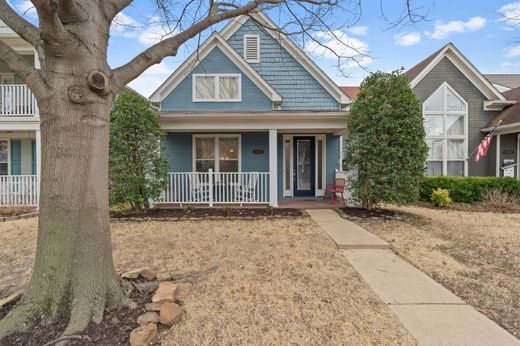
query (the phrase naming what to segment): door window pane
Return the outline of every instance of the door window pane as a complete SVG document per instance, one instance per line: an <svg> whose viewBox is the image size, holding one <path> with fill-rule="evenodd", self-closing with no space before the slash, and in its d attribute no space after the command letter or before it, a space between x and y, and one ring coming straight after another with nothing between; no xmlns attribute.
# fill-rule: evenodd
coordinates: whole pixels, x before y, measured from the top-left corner
<svg viewBox="0 0 520 346"><path fill-rule="evenodd" d="M284 176L285 182L285 188L286 190L290 190L291 186L291 178L292 174L291 169L291 163L290 165L291 159L291 144L290 140L286 140L285 142L284 140L284 153L285 159L284 163L285 177Z"/></svg>
<svg viewBox="0 0 520 346"><path fill-rule="evenodd" d="M195 76L195 100L212 100L216 98L215 89L215 76Z"/></svg>
<svg viewBox="0 0 520 346"><path fill-rule="evenodd" d="M448 160L463 160L465 159L464 150L464 140L448 140Z"/></svg>
<svg viewBox="0 0 520 346"><path fill-rule="evenodd" d="M426 174L429 176L441 176L443 175L443 171L442 167L443 163L440 161L429 161L431 162L427 162L427 169Z"/></svg>
<svg viewBox="0 0 520 346"><path fill-rule="evenodd" d="M432 140L428 140L426 141L429 149L429 153L428 158L431 160L442 160L443 158L443 146L444 140L440 139L436 139Z"/></svg>
<svg viewBox="0 0 520 346"><path fill-rule="evenodd" d="M464 162L462 161L448 161L447 168L447 175L450 176L463 176L464 174Z"/></svg>
<svg viewBox="0 0 520 346"><path fill-rule="evenodd" d="M307 191L311 190L312 166L310 151L314 148L311 148L311 140L298 140L297 143L297 190L303 191Z"/></svg>
<svg viewBox="0 0 520 346"><path fill-rule="evenodd" d="M446 118L446 129L447 135L464 135L464 116L462 115L447 115Z"/></svg>
<svg viewBox="0 0 520 346"><path fill-rule="evenodd" d="M432 95L425 104L424 106L424 110L428 112L442 112L443 110L443 88L438 88Z"/></svg>
<svg viewBox="0 0 520 346"><path fill-rule="evenodd" d="M318 164L317 171L317 175L318 173L317 179L318 189L323 189L323 166L322 168L323 162L323 140L318 140L317 143L317 166Z"/></svg>
<svg viewBox="0 0 520 346"><path fill-rule="evenodd" d="M425 131L427 136L442 136L443 134L443 116L441 115L425 115L424 117Z"/></svg>
<svg viewBox="0 0 520 346"><path fill-rule="evenodd" d="M239 77L222 77L222 75L219 79L219 98L225 100L239 100Z"/></svg>

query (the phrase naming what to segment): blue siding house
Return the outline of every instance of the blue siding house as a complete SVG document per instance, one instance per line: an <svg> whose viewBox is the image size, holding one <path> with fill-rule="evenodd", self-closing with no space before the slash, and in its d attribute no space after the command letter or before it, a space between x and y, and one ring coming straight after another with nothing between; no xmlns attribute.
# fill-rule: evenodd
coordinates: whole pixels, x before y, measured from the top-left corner
<svg viewBox="0 0 520 346"><path fill-rule="evenodd" d="M276 207L281 199L315 198L323 195L326 184L333 183L336 171L340 169L342 136L346 131L347 106L351 101L329 77L289 38L279 32L273 22L265 14L258 13L233 20L219 32L214 32L153 94L150 99L159 109L159 121L166 134L164 148L170 171L168 187L159 202L182 204L200 203L209 204L269 204Z"/></svg>

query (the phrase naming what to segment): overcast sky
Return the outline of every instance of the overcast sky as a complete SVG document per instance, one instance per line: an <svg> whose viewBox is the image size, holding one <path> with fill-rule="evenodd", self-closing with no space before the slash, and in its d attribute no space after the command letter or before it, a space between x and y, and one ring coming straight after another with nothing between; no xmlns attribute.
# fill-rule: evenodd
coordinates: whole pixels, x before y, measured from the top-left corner
<svg viewBox="0 0 520 346"><path fill-rule="evenodd" d="M419 12L428 13L427 19L412 26L389 27L388 19L382 17L378 0L364 0L361 19L355 25L348 28L338 18L333 22L344 27L334 34L366 54L362 57L358 57L364 68L352 63L347 63L342 66L342 73L337 70L337 59L333 55L309 41L305 47L323 70L340 85L358 85L369 72L379 70L388 71L402 67L409 68L417 63L447 43L451 41L484 73L520 73L520 1L494 0L414 0L415 6L420 7ZM109 61L112 66L123 64L137 53L156 42L162 37L164 31L155 24L149 24L153 15L151 2L144 0L136 0L133 5L124 11L117 19L123 26L114 26L112 30L109 54ZM177 57L165 59L162 63L151 68L137 80L131 83L132 87L148 97L180 64L196 48L197 42L189 42L179 53ZM34 10L28 0L11 0L10 4L32 21L36 20ZM385 14L390 20L399 16L404 0L384 0ZM338 50L342 49L328 34L318 34L317 38L322 42ZM342 53L355 55L356 53L347 51ZM519 18L517 22L510 18Z"/></svg>

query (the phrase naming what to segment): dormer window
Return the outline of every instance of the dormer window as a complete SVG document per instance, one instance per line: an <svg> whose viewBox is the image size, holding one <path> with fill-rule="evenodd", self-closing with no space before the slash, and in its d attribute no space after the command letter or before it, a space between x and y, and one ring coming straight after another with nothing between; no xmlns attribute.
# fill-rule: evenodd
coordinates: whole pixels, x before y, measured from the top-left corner
<svg viewBox="0 0 520 346"><path fill-rule="evenodd" d="M252 63L259 63L260 61L260 39L258 35L244 35L244 57L247 62Z"/></svg>
<svg viewBox="0 0 520 346"><path fill-rule="evenodd" d="M193 74L193 102L241 102L241 74Z"/></svg>

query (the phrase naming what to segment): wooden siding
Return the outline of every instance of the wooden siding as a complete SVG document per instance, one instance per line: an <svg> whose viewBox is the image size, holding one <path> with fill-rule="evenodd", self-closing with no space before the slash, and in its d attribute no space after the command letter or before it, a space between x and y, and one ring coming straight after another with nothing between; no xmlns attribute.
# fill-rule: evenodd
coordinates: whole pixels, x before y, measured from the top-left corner
<svg viewBox="0 0 520 346"><path fill-rule="evenodd" d="M273 109L272 101L217 47L205 57L162 102L161 107L161 111L224 111L228 110L235 111L268 111ZM203 74L205 73L212 74L224 73L229 74L241 74L242 83L241 87L242 95L242 102L192 102L192 74Z"/></svg>
<svg viewBox="0 0 520 346"><path fill-rule="evenodd" d="M253 20L249 19L235 34L228 39L228 43L243 57L244 35L248 35L255 34L260 36L260 63L252 63L250 64L283 98L281 110L339 110L339 104L321 85L299 62L295 59L274 39L262 28L257 25Z"/></svg>
<svg viewBox="0 0 520 346"><path fill-rule="evenodd" d="M447 82L468 104L468 153L471 153L479 144L486 135L480 131L498 112L484 111L484 101L488 100L467 77L448 59L444 58L413 89L421 104L440 87L442 83ZM490 148L487 156L482 159L478 164L470 159L468 167L468 174L471 176L495 176L495 152L494 148Z"/></svg>

